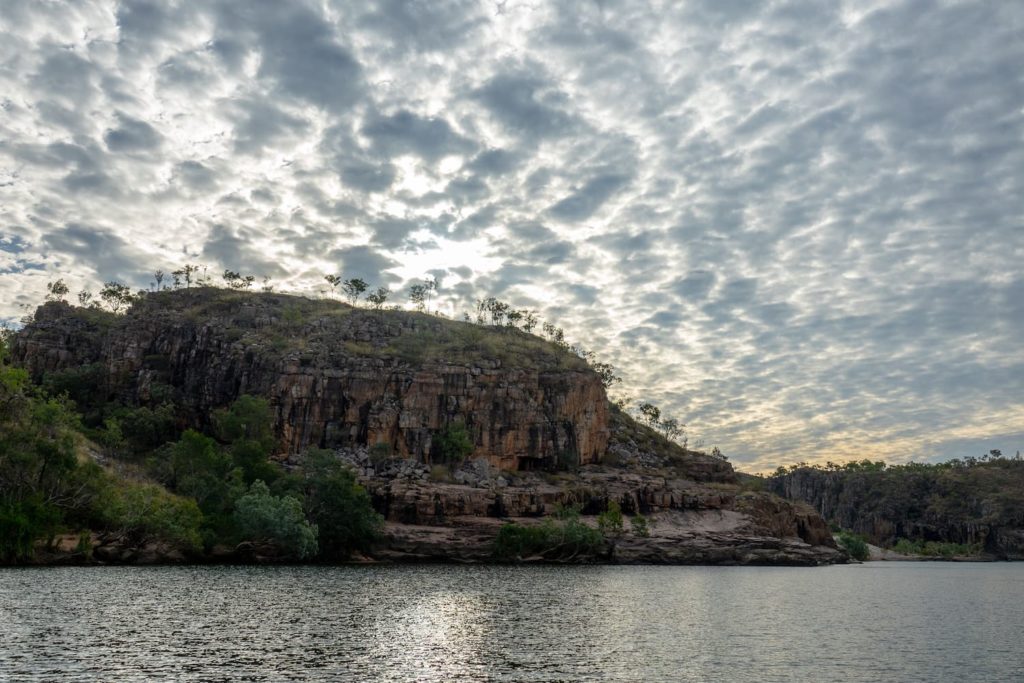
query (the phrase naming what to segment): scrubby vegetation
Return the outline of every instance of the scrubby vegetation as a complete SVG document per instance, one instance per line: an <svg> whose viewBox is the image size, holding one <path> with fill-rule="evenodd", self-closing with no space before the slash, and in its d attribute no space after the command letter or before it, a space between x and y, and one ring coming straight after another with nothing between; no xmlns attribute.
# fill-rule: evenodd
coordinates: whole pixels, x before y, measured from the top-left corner
<svg viewBox="0 0 1024 683"><path fill-rule="evenodd" d="M531 557L537 557L550 561L568 561L584 557L599 557L605 547L605 537L601 530L588 526L581 521L579 510L575 508L560 508L553 517L545 518L540 524L530 525L509 523L502 526L494 542L494 556L505 561L519 560Z"/></svg>
<svg viewBox="0 0 1024 683"><path fill-rule="evenodd" d="M248 541L271 547L280 558L339 560L367 546L379 535L382 522L352 474L329 452L310 453L301 472L287 472L269 459L274 443L272 415L265 400L246 395L213 415L210 433L180 429L176 406L167 400L155 406L128 406L110 398L89 367L49 374L41 386L32 385L26 372L8 364L7 337L0 337L0 562L29 562L40 545L46 546L60 534L80 534L83 557L90 552L87 531L93 531L128 548L155 542L195 554ZM102 466L89 452L103 451L108 466Z"/></svg>
<svg viewBox="0 0 1024 683"><path fill-rule="evenodd" d="M902 539L898 539L891 549L896 552L907 555L919 555L929 557L938 557L947 558L971 556L975 556L981 553L982 549L979 544L971 544L953 543Z"/></svg>
<svg viewBox="0 0 1024 683"><path fill-rule="evenodd" d="M870 554L868 546L864 538L857 534L844 531L838 534L838 542L849 554L853 559L861 561L867 560Z"/></svg>

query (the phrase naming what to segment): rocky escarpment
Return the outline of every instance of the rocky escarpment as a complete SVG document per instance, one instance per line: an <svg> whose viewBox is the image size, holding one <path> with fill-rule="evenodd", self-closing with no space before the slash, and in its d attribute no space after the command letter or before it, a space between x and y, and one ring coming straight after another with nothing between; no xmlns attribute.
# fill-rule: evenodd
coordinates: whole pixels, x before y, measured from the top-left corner
<svg viewBox="0 0 1024 683"><path fill-rule="evenodd" d="M39 384L74 393L77 401L96 403L99 425L107 407L171 405L179 425L209 431L215 411L248 394L266 398L272 409L281 465L301 469L308 448L329 448L353 467L386 522L386 536L373 553L375 560L494 560L493 541L504 524L534 525L569 507L578 511L583 524L596 527L599 514L618 504L628 523L623 532L607 539L598 561L721 564L822 564L845 560L820 517L809 507L743 486L726 460L683 449L609 405L600 377L569 350L516 329L458 323L427 314L361 309L330 301L202 288L149 294L122 316L55 303L45 304L13 341L13 357ZM117 540L102 538L96 559L115 562L149 561L159 549L126 547ZM439 446L456 424L468 434L472 451L451 462ZM213 561L271 557L261 548L248 548L203 558ZM628 522L641 514L652 522L649 533L632 532Z"/></svg>
<svg viewBox="0 0 1024 683"><path fill-rule="evenodd" d="M484 457L497 467L516 470L544 467L561 460L576 463L595 462L607 448L608 408L601 379L573 354L516 329L478 327L418 313L357 309L338 302L274 294L246 294L206 288L151 294L122 317L54 302L43 306L14 342L14 357L38 382L53 374L86 367L96 370L96 390L129 404L156 404L168 398L188 412L192 425L203 426L213 411L247 393L267 397L274 408L281 451L295 453L310 447L382 446L398 455L428 461L436 435L448 425L463 422L472 437L475 457Z"/></svg>
<svg viewBox="0 0 1024 683"><path fill-rule="evenodd" d="M926 465L889 468L830 470L802 467L768 478L768 489L783 497L811 505L825 518L844 528L862 534L873 544L889 548L899 539L969 545L996 559L1024 560L1024 461L1002 460L965 466Z"/></svg>

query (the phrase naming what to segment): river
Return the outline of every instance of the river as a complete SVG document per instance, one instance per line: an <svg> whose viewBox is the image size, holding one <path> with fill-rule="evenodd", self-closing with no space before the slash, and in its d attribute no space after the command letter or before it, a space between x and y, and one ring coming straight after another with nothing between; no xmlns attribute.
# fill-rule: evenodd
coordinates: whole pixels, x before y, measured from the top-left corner
<svg viewBox="0 0 1024 683"><path fill-rule="evenodd" d="M818 568L417 566L290 567L0 568L0 681L315 681L711 681L934 682L1024 681L1024 564L891 563Z"/></svg>

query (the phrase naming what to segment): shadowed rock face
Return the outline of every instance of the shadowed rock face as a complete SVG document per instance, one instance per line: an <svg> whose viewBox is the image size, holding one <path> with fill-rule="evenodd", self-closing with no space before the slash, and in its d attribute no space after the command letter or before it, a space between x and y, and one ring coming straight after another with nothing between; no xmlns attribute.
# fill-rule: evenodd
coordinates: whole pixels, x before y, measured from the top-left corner
<svg viewBox="0 0 1024 683"><path fill-rule="evenodd" d="M865 536L871 543L889 547L900 538L974 545L992 557L1010 560L1024 560L1024 463L1004 460L965 468L926 467L877 471L827 471L810 468L800 468L767 479L768 489L779 496L811 505L825 518Z"/></svg>
<svg viewBox="0 0 1024 683"><path fill-rule="evenodd" d="M518 330L476 326L423 314L355 309L340 303L274 294L239 293L204 288L152 294L121 317L57 303L45 304L13 343L14 358L39 381L45 374L94 363L102 368L99 390L130 404L155 404L168 395L187 410L195 427L208 423L210 413L247 393L268 398L276 413L276 428L282 452L298 453L309 447L347 447L385 443L398 455L427 461L437 434L451 423L464 423L475 445L472 457L483 457L501 469L533 469L563 459L589 464L606 452L609 431L607 399L599 377L574 355Z"/></svg>

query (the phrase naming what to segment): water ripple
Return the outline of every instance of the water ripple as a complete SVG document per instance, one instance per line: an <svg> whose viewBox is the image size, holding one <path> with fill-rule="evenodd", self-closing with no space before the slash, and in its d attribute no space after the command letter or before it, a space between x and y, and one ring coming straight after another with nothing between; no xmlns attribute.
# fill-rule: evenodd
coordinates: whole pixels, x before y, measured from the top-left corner
<svg viewBox="0 0 1024 683"><path fill-rule="evenodd" d="M1024 659L1017 634L1024 632L1024 565L883 564L828 568L564 567L208 567L0 569L0 680L23 681L609 681L994 681L1024 681Z"/></svg>

